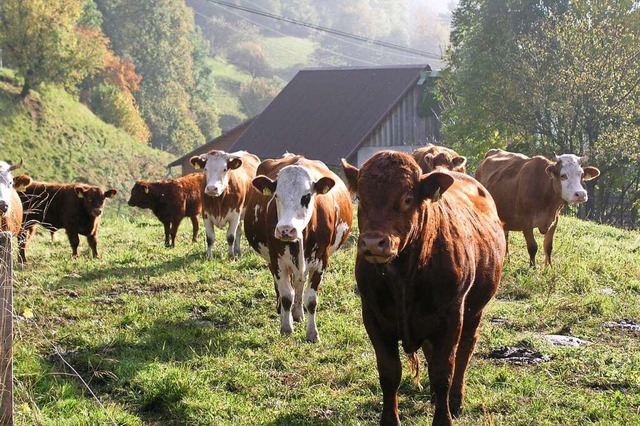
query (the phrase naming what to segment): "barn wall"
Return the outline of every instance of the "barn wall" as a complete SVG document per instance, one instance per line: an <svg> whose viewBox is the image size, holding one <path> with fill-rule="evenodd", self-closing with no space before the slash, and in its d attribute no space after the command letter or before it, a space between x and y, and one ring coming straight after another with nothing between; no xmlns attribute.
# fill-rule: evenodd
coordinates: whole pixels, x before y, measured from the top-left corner
<svg viewBox="0 0 640 426"><path fill-rule="evenodd" d="M357 160L359 166L377 151L388 149L409 152L430 142L435 143L442 140L441 127L440 123L436 116L422 117L418 116L418 107L421 97L421 87L417 86L406 95L389 115L362 145L358 151Z"/></svg>

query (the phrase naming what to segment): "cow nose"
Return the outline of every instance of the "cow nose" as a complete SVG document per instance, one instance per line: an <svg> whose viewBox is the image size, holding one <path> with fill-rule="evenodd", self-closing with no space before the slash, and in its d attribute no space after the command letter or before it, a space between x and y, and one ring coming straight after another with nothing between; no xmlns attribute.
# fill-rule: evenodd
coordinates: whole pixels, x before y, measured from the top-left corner
<svg viewBox="0 0 640 426"><path fill-rule="evenodd" d="M7 203L4 201L0 201L0 213L5 215L8 210L8 203Z"/></svg>
<svg viewBox="0 0 640 426"><path fill-rule="evenodd" d="M292 241L297 239L297 230L293 226L287 225L277 226L275 234L276 238L287 241Z"/></svg>
<svg viewBox="0 0 640 426"><path fill-rule="evenodd" d="M392 241L390 236L376 233L374 234L361 234L358 241L358 252L360 255L364 255L367 260L373 259L375 261L388 261L389 259L397 254L393 247Z"/></svg>
<svg viewBox="0 0 640 426"><path fill-rule="evenodd" d="M588 198L587 193L586 191L582 190L583 191L579 191L575 192L574 197L577 203L578 202L583 203L581 202L586 202Z"/></svg>
<svg viewBox="0 0 640 426"><path fill-rule="evenodd" d="M97 209L93 209L93 215L96 217L101 215L102 211L102 209L96 208Z"/></svg>
<svg viewBox="0 0 640 426"><path fill-rule="evenodd" d="M207 195L214 196L218 196L219 194L219 190L217 187L213 186L208 186L205 188L205 192Z"/></svg>

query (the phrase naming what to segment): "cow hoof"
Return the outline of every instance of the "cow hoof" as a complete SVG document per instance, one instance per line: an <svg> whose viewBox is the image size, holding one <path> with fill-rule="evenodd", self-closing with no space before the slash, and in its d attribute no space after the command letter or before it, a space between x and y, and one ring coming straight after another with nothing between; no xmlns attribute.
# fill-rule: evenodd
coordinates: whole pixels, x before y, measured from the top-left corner
<svg viewBox="0 0 640 426"><path fill-rule="evenodd" d="M316 334L317 335L308 336L306 337L306 341L310 343L319 343L320 339L318 335Z"/></svg>
<svg viewBox="0 0 640 426"><path fill-rule="evenodd" d="M459 417L462 411L462 398L459 396L451 396L450 399L449 403L450 407L450 412L453 417Z"/></svg>
<svg viewBox="0 0 640 426"><path fill-rule="evenodd" d="M291 335L291 334L293 331L293 329L285 327L281 327L280 332L280 333L282 336L286 336Z"/></svg>

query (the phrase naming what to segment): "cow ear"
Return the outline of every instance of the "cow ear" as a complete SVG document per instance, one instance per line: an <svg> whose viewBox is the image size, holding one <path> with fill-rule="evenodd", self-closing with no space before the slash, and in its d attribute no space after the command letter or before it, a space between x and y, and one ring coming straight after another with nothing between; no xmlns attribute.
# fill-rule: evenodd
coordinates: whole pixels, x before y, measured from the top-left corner
<svg viewBox="0 0 640 426"><path fill-rule="evenodd" d="M347 181L347 185L351 193L357 193L357 185L359 170L357 167L351 165L343 158L341 160L344 173Z"/></svg>
<svg viewBox="0 0 640 426"><path fill-rule="evenodd" d="M314 191L318 194L325 194L331 190L335 184L335 180L329 177L323 177L314 183Z"/></svg>
<svg viewBox="0 0 640 426"><path fill-rule="evenodd" d="M462 167L466 165L467 158L463 156L458 156L452 160L453 165L456 167Z"/></svg>
<svg viewBox="0 0 640 426"><path fill-rule="evenodd" d="M85 191L83 187L77 186L74 189L79 199L80 198L84 198L84 193Z"/></svg>
<svg viewBox="0 0 640 426"><path fill-rule="evenodd" d="M229 159L227 162L227 166L228 170L232 170L237 169L242 165L242 159L238 157L236 157Z"/></svg>
<svg viewBox="0 0 640 426"><path fill-rule="evenodd" d="M252 182L253 186L264 195L269 196L273 195L275 193L277 185L277 181L272 180L266 176L260 175L255 178Z"/></svg>
<svg viewBox="0 0 640 426"><path fill-rule="evenodd" d="M419 183L420 189L420 195L423 200L430 199L434 202L438 201L441 195L453 184L454 180L452 176L444 172L436 171L438 172L432 172L422 176Z"/></svg>
<svg viewBox="0 0 640 426"><path fill-rule="evenodd" d="M30 176L26 175L20 175L14 178L14 189L19 192L21 192L25 190L32 182L32 178Z"/></svg>
<svg viewBox="0 0 640 426"><path fill-rule="evenodd" d="M205 160L200 156L194 156L190 158L190 162L192 166L196 169L202 169L204 168L206 164L206 160Z"/></svg>
<svg viewBox="0 0 640 426"><path fill-rule="evenodd" d="M114 197L117 193L117 190L115 189L109 189L109 190L105 192L104 196L106 197L104 198L110 198Z"/></svg>
<svg viewBox="0 0 640 426"><path fill-rule="evenodd" d="M600 171L596 168L591 166L590 166L583 168L584 174L583 180L587 181L592 180L600 175Z"/></svg>
<svg viewBox="0 0 640 426"><path fill-rule="evenodd" d="M560 175L561 165L560 161L559 161L555 163L547 166L545 170L545 171L549 176L559 178Z"/></svg>
<svg viewBox="0 0 640 426"><path fill-rule="evenodd" d="M434 158L433 154L429 153L424 156L424 161L426 165L426 169L425 170L431 171L435 168L434 165Z"/></svg>

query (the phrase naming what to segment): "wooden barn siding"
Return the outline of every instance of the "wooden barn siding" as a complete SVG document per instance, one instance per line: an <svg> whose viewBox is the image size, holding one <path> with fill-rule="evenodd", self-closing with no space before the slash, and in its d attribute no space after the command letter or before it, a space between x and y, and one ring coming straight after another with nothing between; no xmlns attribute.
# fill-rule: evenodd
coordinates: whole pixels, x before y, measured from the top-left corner
<svg viewBox="0 0 640 426"><path fill-rule="evenodd" d="M443 139L440 130L440 123L436 116L431 116L424 118L418 116L418 105L420 98L420 87L416 87L414 90L408 93L365 143L361 147L387 147L403 145L408 146L422 146L429 142L437 142Z"/></svg>

